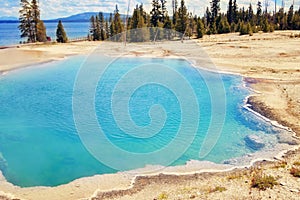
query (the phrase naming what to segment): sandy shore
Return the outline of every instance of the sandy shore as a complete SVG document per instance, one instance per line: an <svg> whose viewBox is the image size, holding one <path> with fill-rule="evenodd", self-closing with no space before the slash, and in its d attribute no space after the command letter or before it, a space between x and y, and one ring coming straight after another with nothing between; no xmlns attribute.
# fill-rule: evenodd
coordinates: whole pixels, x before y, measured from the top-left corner
<svg viewBox="0 0 300 200"><path fill-rule="evenodd" d="M245 79L247 85L258 92L248 100L254 110L266 117L292 129L299 137L300 133L300 39L289 37L295 32L283 31L269 34L255 34L251 37L232 34L209 36L199 40L180 42L172 42L137 44L128 44L126 48L114 43L88 42L80 42L67 44L45 45L30 45L0 50L0 72L4 72L33 64L58 60L71 55L83 54L87 55L97 49L101 53L116 56L178 57L186 58L196 66L207 69L241 74ZM164 175L148 177L143 176L135 178L135 184L131 185L136 173L122 173L79 179L69 184L56 187L20 188L7 183L2 176L0 182L0 197L27 199L40 199L46 195L50 199L102 199L106 198L129 199L158 199L165 194L170 199L218 199L222 198L229 199L251 199L266 198L281 199L285 198L297 199L300 193L300 180L291 176L288 171L296 160L300 161L299 150L286 156L279 158L288 163L283 167L277 162L260 162L250 169L237 169L229 172L199 173L181 176L171 175ZM260 191L250 188L252 173L256 170L279 177L280 184L272 190ZM182 172L188 172L199 171L198 165L194 165L190 163L189 167L176 168L175 171ZM227 188L225 192L211 192L218 186ZM207 164L208 168L219 168L211 164ZM224 166L219 169L230 169L230 166ZM102 191L115 190L108 192Z"/></svg>

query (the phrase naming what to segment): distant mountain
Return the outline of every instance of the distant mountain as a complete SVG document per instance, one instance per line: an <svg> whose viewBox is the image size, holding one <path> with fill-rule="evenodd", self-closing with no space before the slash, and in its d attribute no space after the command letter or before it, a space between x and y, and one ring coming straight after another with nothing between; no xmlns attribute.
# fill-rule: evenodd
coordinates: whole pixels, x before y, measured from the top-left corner
<svg viewBox="0 0 300 200"><path fill-rule="evenodd" d="M91 16L94 16L99 14L99 12L84 12L86 13L82 13L78 14L63 18L60 18L48 20L43 20L47 22L48 21L58 21L60 20L64 22L88 22L90 20ZM104 17L104 19L109 19L110 13L103 13ZM124 17L126 16L121 14L121 18L126 18Z"/></svg>
<svg viewBox="0 0 300 200"><path fill-rule="evenodd" d="M86 13L81 13L67 17L54 19L44 20L42 21L47 22L56 22L60 20L64 22L89 22L89 21L91 17L99 14L99 12L84 12ZM0 16L0 21L3 22L18 22L19 19L15 17L7 16L2 16L1 18ZM109 19L110 13L103 13L104 17L104 19ZM126 15L121 14L121 18L124 19L126 18Z"/></svg>
<svg viewBox="0 0 300 200"><path fill-rule="evenodd" d="M18 18L17 17L9 16L3 16L1 17L0 15L0 21L18 21Z"/></svg>

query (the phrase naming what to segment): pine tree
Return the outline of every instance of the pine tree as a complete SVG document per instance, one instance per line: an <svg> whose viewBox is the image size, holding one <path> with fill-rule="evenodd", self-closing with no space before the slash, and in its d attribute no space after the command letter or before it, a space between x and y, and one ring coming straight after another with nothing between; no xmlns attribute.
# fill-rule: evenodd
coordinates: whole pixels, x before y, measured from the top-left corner
<svg viewBox="0 0 300 200"><path fill-rule="evenodd" d="M226 17L224 16L222 16L221 20L218 27L218 33L220 34L225 33L229 33L230 31L230 26L228 22Z"/></svg>
<svg viewBox="0 0 300 200"><path fill-rule="evenodd" d="M137 4L135 9L134 9L132 17L130 21L130 29L134 29L138 28L139 18L141 17L140 15L140 11L138 7L138 6Z"/></svg>
<svg viewBox="0 0 300 200"><path fill-rule="evenodd" d="M278 13L278 17L279 27L281 30L286 30L288 27L287 20L287 16L284 12L284 9L282 8L281 7Z"/></svg>
<svg viewBox="0 0 300 200"><path fill-rule="evenodd" d="M262 24L262 31L265 32L270 32L270 27L267 17L264 17Z"/></svg>
<svg viewBox="0 0 300 200"><path fill-rule="evenodd" d="M240 21L239 24L238 28L240 33L240 35L244 35L248 34L247 27L248 26L243 23L245 22Z"/></svg>
<svg viewBox="0 0 300 200"><path fill-rule="evenodd" d="M195 22L193 18L192 14L191 12L188 16L188 18L186 30L186 35L190 38L193 34L195 23Z"/></svg>
<svg viewBox="0 0 300 200"><path fill-rule="evenodd" d="M154 27L158 27L158 24L161 20L162 13L161 6L159 2L159 0L153 0L152 3L152 9L150 13L151 18L150 21L152 26Z"/></svg>
<svg viewBox="0 0 300 200"><path fill-rule="evenodd" d="M220 0L212 0L211 5L211 13L212 21L216 20L217 17L219 13L220 9Z"/></svg>
<svg viewBox="0 0 300 200"><path fill-rule="evenodd" d="M206 26L209 27L209 25L211 22L211 13L208 7L206 9L206 15L205 13L206 21Z"/></svg>
<svg viewBox="0 0 300 200"><path fill-rule="evenodd" d="M181 0L180 6L178 10L178 18L176 26L176 31L180 32L181 33L185 33L186 30L188 17L187 8L186 8L184 0Z"/></svg>
<svg viewBox="0 0 300 200"><path fill-rule="evenodd" d="M201 38L204 36L205 28L204 30L204 25L201 19L200 20L200 16L197 20L197 29L196 27L197 33L197 38Z"/></svg>
<svg viewBox="0 0 300 200"><path fill-rule="evenodd" d="M144 11L142 6L139 7L137 4L136 7L134 10L130 24L130 36L129 40L135 42L143 42L149 40L149 34L148 29L146 29L145 19L144 17L145 11Z"/></svg>
<svg viewBox="0 0 300 200"><path fill-rule="evenodd" d="M112 38L115 34L115 26L113 18L113 14L111 13L110 12L109 22L110 26L109 30L110 28L109 34L110 32L110 37L112 40Z"/></svg>
<svg viewBox="0 0 300 200"><path fill-rule="evenodd" d="M243 7L240 12L240 19L245 22L247 22L247 15L244 7Z"/></svg>
<svg viewBox="0 0 300 200"><path fill-rule="evenodd" d="M96 30L96 24L95 17L93 16L91 16L90 21L90 32L92 40L95 40Z"/></svg>
<svg viewBox="0 0 300 200"><path fill-rule="evenodd" d="M32 17L31 12L31 8L30 3L26 0L21 0L20 4L21 8L19 11L20 16L19 19L20 22L19 29L21 33L21 38L27 37L29 42L31 42L33 37L32 35L33 33L31 22L32 19L30 18Z"/></svg>
<svg viewBox="0 0 300 200"><path fill-rule="evenodd" d="M147 23L147 14L143 7L143 5L142 3L139 7L139 11L141 16L143 17L144 23Z"/></svg>
<svg viewBox="0 0 300 200"><path fill-rule="evenodd" d="M233 22L233 4L232 0L229 0L228 7L227 15L227 19L230 24Z"/></svg>
<svg viewBox="0 0 300 200"><path fill-rule="evenodd" d="M233 21L236 23L238 23L238 6L236 0L234 0L233 5Z"/></svg>
<svg viewBox="0 0 300 200"><path fill-rule="evenodd" d="M68 40L67 36L65 31L61 20L59 20L57 27L56 33L57 41L57 42L62 43L66 43Z"/></svg>
<svg viewBox="0 0 300 200"><path fill-rule="evenodd" d="M295 11L292 22L293 28L293 29L298 30L300 30L300 6L298 11Z"/></svg>
<svg viewBox="0 0 300 200"><path fill-rule="evenodd" d="M107 20L105 22L105 36L107 40L110 36L109 24Z"/></svg>
<svg viewBox="0 0 300 200"><path fill-rule="evenodd" d="M167 1L165 0L160 0L161 2L161 14L160 23L161 21L164 25L165 21L165 20L168 14L167 13L166 5Z"/></svg>
<svg viewBox="0 0 300 200"><path fill-rule="evenodd" d="M254 16L253 9L251 3L249 6L248 12L248 16L247 16L249 23L250 21L251 26L255 25L254 24L254 18L253 20Z"/></svg>
<svg viewBox="0 0 300 200"><path fill-rule="evenodd" d="M41 20L39 20L37 24L37 32L36 37L37 41L42 42L46 42L47 40L46 28L43 21Z"/></svg>
<svg viewBox="0 0 300 200"><path fill-rule="evenodd" d="M247 31L250 37L251 36L253 35L253 32L251 24L248 22L247 25Z"/></svg>
<svg viewBox="0 0 300 200"><path fill-rule="evenodd" d="M107 37L106 37L105 22L103 12L99 12L99 18L100 34L100 40L104 41Z"/></svg>
<svg viewBox="0 0 300 200"><path fill-rule="evenodd" d="M96 28L94 34L94 40L98 40L97 41L101 40L101 30L99 18L96 14L95 20Z"/></svg>
<svg viewBox="0 0 300 200"><path fill-rule="evenodd" d="M32 16L32 24L34 31L34 41L37 41L37 25L40 20L40 12L38 4L36 0L32 0L31 2Z"/></svg>
<svg viewBox="0 0 300 200"><path fill-rule="evenodd" d="M122 22L120 14L119 15L118 5L116 5L116 8L114 16L115 32L117 34L122 33L124 30L124 26Z"/></svg>
<svg viewBox="0 0 300 200"><path fill-rule="evenodd" d="M121 17L119 13L118 5L116 3L116 8L114 12L114 15L112 24L114 25L113 28L114 33L116 36L115 40L116 39L118 42L121 38L121 35L120 35L124 30L124 25L121 19Z"/></svg>
<svg viewBox="0 0 300 200"><path fill-rule="evenodd" d="M257 6L257 14L256 12L257 21L256 25L261 25L262 23L262 6L260 1L258 1Z"/></svg>
<svg viewBox="0 0 300 200"><path fill-rule="evenodd" d="M168 40L171 40L172 36L172 30L171 32L172 26L172 22L169 16L167 15L166 14L164 25L163 24L164 32L164 38Z"/></svg>
<svg viewBox="0 0 300 200"><path fill-rule="evenodd" d="M217 33L217 30L216 21L213 21L210 25L208 32L208 35L215 34Z"/></svg>
<svg viewBox="0 0 300 200"><path fill-rule="evenodd" d="M172 4L173 8L173 15L172 22L175 27L177 21L178 15L177 8L178 10L178 1L176 0L171 1L173 2L173 6Z"/></svg>
<svg viewBox="0 0 300 200"><path fill-rule="evenodd" d="M287 19L288 29L293 29L293 17L294 13L293 9L293 5L291 5L288 12Z"/></svg>
<svg viewBox="0 0 300 200"><path fill-rule="evenodd" d="M40 12L38 4L36 0L32 0L30 3L28 0L21 0L20 3L21 9L20 7L19 13L20 15L19 20L20 24L18 27L21 33L21 38L27 37L28 42L33 42L40 41L37 39L38 29L38 24L40 21Z"/></svg>

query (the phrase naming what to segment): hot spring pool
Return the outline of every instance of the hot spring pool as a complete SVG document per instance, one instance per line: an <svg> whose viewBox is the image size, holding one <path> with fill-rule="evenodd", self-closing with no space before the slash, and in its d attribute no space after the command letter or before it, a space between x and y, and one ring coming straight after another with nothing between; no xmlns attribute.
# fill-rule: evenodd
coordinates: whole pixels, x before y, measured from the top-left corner
<svg viewBox="0 0 300 200"><path fill-rule="evenodd" d="M164 165L166 160L176 151L176 146L168 146L177 137L179 128L185 129L178 141L190 140L192 132L196 130L195 134L187 147L176 160L171 160L170 165L183 165L190 160L206 160L218 163L253 152L245 143L244 137L251 134L264 135L266 147L271 147L276 140L275 131L272 127L256 117L243 108L245 97L251 93L243 85L242 78L238 76L219 74L193 68L188 61L177 59L125 58L117 58L99 79L94 95L96 118L99 126L113 146L133 155L148 155L166 147L171 148L160 157L153 160L138 159L131 162L126 162L126 157L118 156L107 151L105 145L98 144L97 149L103 153L104 159L115 161L119 168L115 169L100 162L93 156L83 144L78 134L73 117L73 104L74 86L77 74L84 60L84 56L76 56L64 60L16 70L0 77L0 168L7 180L12 183L23 187L36 186L54 186L66 183L78 178L100 174L114 173L120 170L141 168L148 164ZM207 131L221 130L219 138L210 138L212 144L216 142L211 151L203 157L199 157L200 150L207 137ZM104 66L101 64L105 57L98 57L88 69L90 73ZM182 94L189 95L185 87L190 87L194 96L185 96L185 101L191 102L190 106L183 103L178 95ZM131 78L123 83L123 87L116 92L116 85L125 78L124 74L131 74ZM159 84L158 79L169 80L173 88L169 88L164 84ZM221 107L218 109L218 101L225 103L226 107L223 118ZM138 85L133 92L126 93L126 89L133 85ZM140 72L132 70L142 65L145 69ZM146 126L145 136L139 132L140 128ZM77 91L76 95L85 96L85 91ZM161 117L164 121L154 120L151 116ZM131 121L135 124L137 129L130 129ZM169 66L168 70L163 69L159 70L159 66ZM221 79L222 87L214 87ZM81 102L83 107L78 109L85 109L86 102ZM146 80L150 80L149 84L140 84ZM84 77L87 81L82 81L83 86L90 78ZM85 127L89 127L88 121L84 123ZM130 120L125 119L129 112ZM151 109L158 105L159 109ZM168 74L170 70L176 73ZM192 100L197 106L193 107ZM157 134L150 134L153 130ZM123 123L121 128L118 123ZM176 78L179 74L181 79ZM129 95L130 99L125 98Z"/></svg>

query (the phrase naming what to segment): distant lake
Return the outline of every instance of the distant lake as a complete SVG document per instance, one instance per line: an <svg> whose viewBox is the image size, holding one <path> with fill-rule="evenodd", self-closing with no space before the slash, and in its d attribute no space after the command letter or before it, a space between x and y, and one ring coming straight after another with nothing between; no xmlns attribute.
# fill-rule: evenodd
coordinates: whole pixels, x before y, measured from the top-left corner
<svg viewBox="0 0 300 200"><path fill-rule="evenodd" d="M18 28L19 23L17 22L8 22L0 21L0 46L9 45L19 44L20 40L21 41L27 40L24 38L20 38L20 32ZM83 37L88 35L89 30L89 26L90 26L89 22L63 22L64 27L67 34L69 38ZM47 31L47 35L51 37L52 41L55 41L56 37L56 34L57 22L45 22L45 24Z"/></svg>

